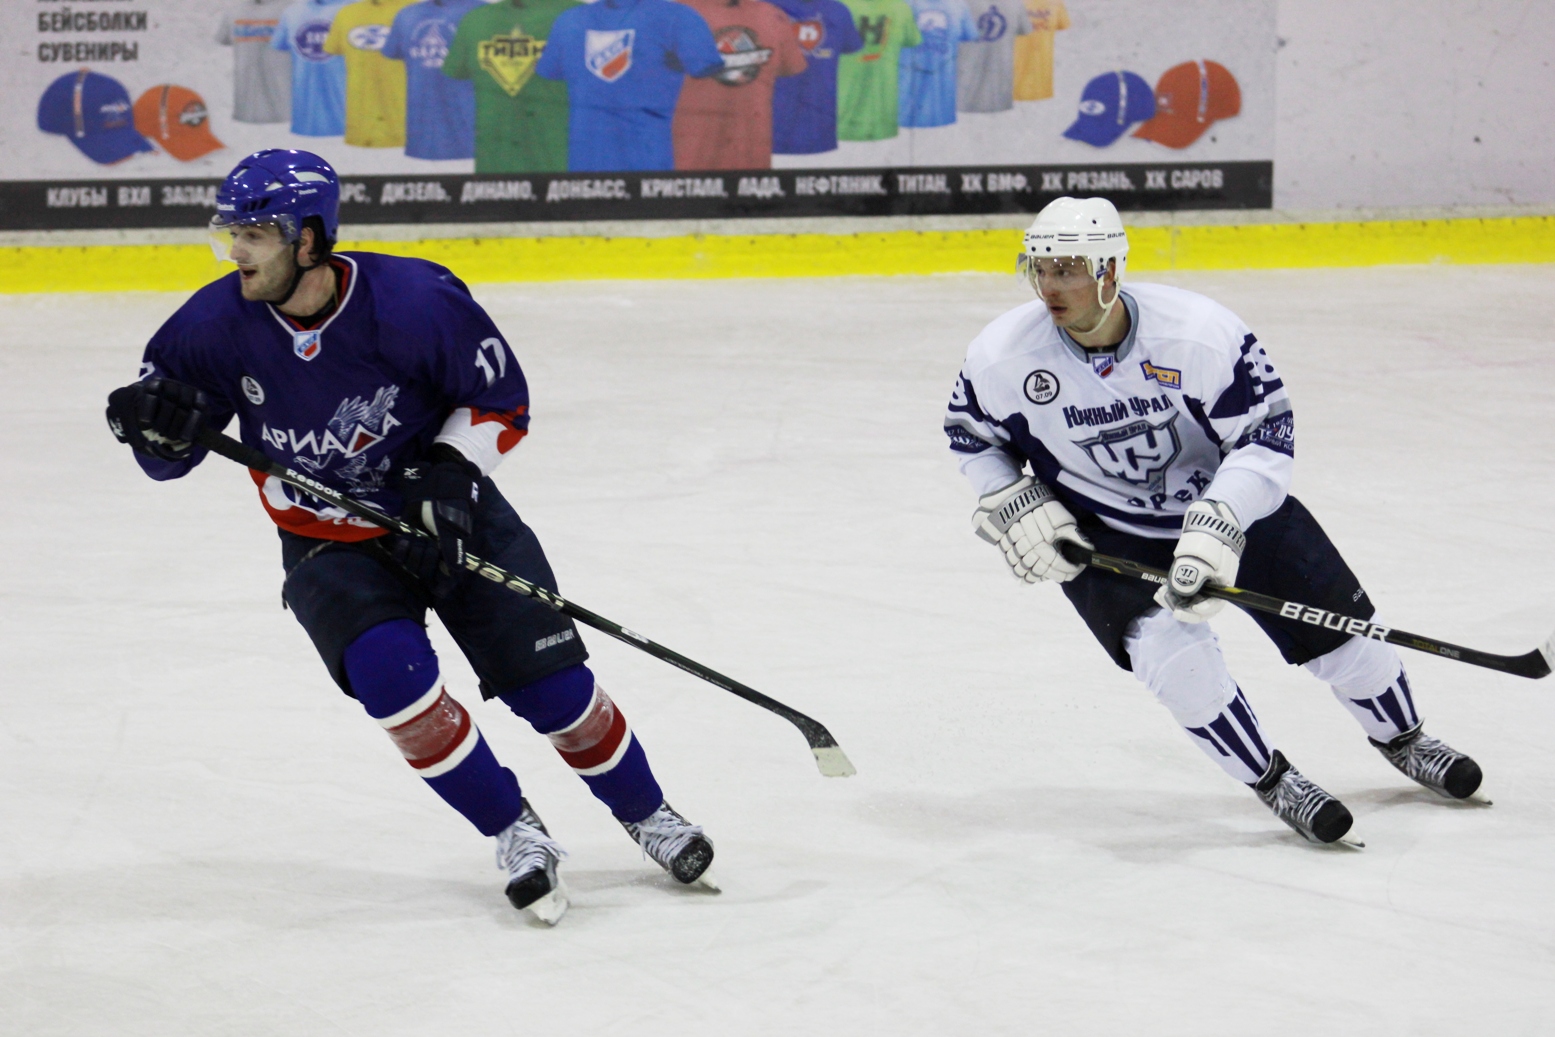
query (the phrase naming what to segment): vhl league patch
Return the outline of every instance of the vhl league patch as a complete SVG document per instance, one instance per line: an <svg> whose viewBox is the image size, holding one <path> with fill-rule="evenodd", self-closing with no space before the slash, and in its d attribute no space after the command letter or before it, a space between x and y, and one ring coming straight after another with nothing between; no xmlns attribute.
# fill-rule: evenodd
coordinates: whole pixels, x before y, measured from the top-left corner
<svg viewBox="0 0 1555 1037"><path fill-rule="evenodd" d="M293 331L295 354L303 360L310 361L320 353L322 344L321 339L322 333L319 329L310 331Z"/></svg>

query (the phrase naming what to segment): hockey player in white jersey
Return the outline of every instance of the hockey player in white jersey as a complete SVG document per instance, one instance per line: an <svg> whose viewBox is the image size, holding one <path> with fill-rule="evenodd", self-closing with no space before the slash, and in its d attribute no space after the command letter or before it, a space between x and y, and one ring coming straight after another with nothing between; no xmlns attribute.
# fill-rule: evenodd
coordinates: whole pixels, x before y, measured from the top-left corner
<svg viewBox="0 0 1555 1037"><path fill-rule="evenodd" d="M1294 465L1294 419L1287 391L1262 345L1235 314L1202 295L1162 285L1123 283L1129 243L1117 211L1107 200L1060 198L1044 208L1026 233L1022 266L1039 298L994 320L972 341L944 425L961 468L981 498L973 518L976 534L998 546L1015 576L1028 582L1056 581L1113 660L1144 682L1212 761L1252 788L1282 821L1313 842L1331 843L1348 832L1353 818L1341 803L1295 769L1264 733L1250 704L1228 672L1208 620L1225 602L1200 594L1205 584L1232 585L1366 619L1375 611L1366 594L1312 515L1288 492ZM1464 799L1476 792L1482 777L1476 762L1426 734L1408 678L1395 650L1386 643L1254 612L1250 614L1285 656L1327 684L1385 758L1402 773L1445 798ZM1071 563L1059 550L1064 541L1168 570L1171 582L1157 589L1143 581Z"/></svg>

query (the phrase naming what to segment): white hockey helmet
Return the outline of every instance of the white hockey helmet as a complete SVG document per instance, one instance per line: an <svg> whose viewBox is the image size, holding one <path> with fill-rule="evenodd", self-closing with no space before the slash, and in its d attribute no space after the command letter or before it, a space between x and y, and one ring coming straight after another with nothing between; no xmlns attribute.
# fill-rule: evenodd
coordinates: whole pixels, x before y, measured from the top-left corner
<svg viewBox="0 0 1555 1037"><path fill-rule="evenodd" d="M1044 206L1024 235L1024 249L1018 268L1036 289L1036 260L1042 258L1078 257L1084 259L1088 270L1097 283L1098 298L1109 310L1111 305L1101 298L1102 284L1109 260L1116 260L1115 281L1122 284L1128 251L1127 235L1117 210L1109 200L1097 197L1081 199L1063 196Z"/></svg>

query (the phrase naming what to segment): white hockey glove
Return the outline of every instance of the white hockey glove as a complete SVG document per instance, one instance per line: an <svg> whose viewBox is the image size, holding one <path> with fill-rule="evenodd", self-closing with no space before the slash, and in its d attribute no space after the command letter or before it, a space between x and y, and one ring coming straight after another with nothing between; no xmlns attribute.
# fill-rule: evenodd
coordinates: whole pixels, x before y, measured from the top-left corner
<svg viewBox="0 0 1555 1037"><path fill-rule="evenodd" d="M1224 503L1202 499L1191 505L1185 514L1182 534L1176 546L1168 583L1156 591L1155 600L1159 605L1172 611L1176 618L1185 622L1203 622L1224 608L1225 600L1216 598L1195 598L1205 585L1235 586L1240 556L1245 546L1245 536L1231 509Z"/></svg>
<svg viewBox="0 0 1555 1037"><path fill-rule="evenodd" d="M1049 487L1029 477L1024 477L1012 485L981 497L973 519L974 531L981 538L1001 548L1014 575L1029 583L1051 580L1065 582L1077 576L1085 567L1067 561L1058 550L1058 542L1067 541L1089 549L1093 546L1078 530L1073 516L1057 499Z"/></svg>

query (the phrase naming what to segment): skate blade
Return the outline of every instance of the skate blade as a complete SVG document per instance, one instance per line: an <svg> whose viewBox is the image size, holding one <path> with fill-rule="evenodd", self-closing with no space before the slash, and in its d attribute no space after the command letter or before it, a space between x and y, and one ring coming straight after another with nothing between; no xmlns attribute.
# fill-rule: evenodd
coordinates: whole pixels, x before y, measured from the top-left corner
<svg viewBox="0 0 1555 1037"><path fill-rule="evenodd" d="M525 909L547 926L555 926L561 919L570 905L566 889L559 877L557 884L550 892L531 903Z"/></svg>
<svg viewBox="0 0 1555 1037"><path fill-rule="evenodd" d="M1341 837L1330 845L1337 846L1341 845L1353 850L1360 850L1365 848L1366 842L1348 834Z"/></svg>
<svg viewBox="0 0 1555 1037"><path fill-rule="evenodd" d="M691 885L692 888L700 887L712 893L721 893L721 887L711 873L712 869L709 866Z"/></svg>

